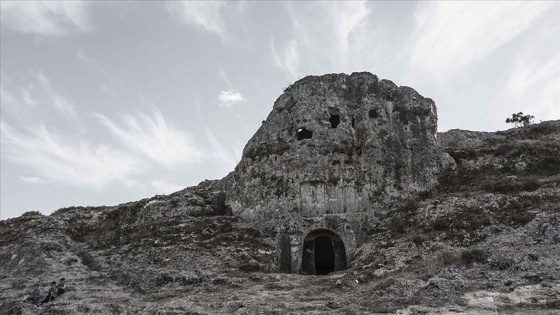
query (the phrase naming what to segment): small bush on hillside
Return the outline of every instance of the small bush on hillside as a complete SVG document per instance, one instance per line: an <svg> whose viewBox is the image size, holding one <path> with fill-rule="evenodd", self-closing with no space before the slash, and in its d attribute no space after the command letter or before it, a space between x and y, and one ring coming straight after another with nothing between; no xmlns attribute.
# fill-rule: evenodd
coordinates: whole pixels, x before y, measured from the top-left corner
<svg viewBox="0 0 560 315"><path fill-rule="evenodd" d="M450 251L441 251L436 257L436 261L438 265L443 266L447 266L456 264L460 262L460 258L457 253Z"/></svg>
<svg viewBox="0 0 560 315"><path fill-rule="evenodd" d="M486 250L480 249L470 249L462 252L461 257L462 262L466 264L481 263L486 262L486 260L490 257L490 253Z"/></svg>
<svg viewBox="0 0 560 315"><path fill-rule="evenodd" d="M539 182L533 178L525 178L513 180L509 179L501 179L490 179L485 181L482 185L484 190L491 192L507 194L508 193L516 193L522 191L533 191L537 190L540 186Z"/></svg>
<svg viewBox="0 0 560 315"><path fill-rule="evenodd" d="M414 217L418 209L419 205L417 201L412 198L404 200L401 206L395 213L391 218L388 226L391 231L398 234L402 234L406 232L407 228L414 226L415 222Z"/></svg>
<svg viewBox="0 0 560 315"><path fill-rule="evenodd" d="M507 118L505 122L513 124L517 127L522 127L530 125L533 121L535 117L531 115L525 115L521 112L517 113L512 114L512 118Z"/></svg>
<svg viewBox="0 0 560 315"><path fill-rule="evenodd" d="M426 240L427 239L423 236L419 234L412 236L411 240L417 247L421 246Z"/></svg>

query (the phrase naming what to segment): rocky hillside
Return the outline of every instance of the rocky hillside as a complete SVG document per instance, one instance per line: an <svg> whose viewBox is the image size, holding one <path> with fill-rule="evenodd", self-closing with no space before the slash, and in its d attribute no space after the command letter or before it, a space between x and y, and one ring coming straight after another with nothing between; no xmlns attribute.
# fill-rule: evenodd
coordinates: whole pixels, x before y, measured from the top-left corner
<svg viewBox="0 0 560 315"><path fill-rule="evenodd" d="M348 269L321 276L278 273L277 236L273 230L261 230L233 213L225 201L229 178L219 181L208 181L167 196L160 196L116 206L91 208L76 207L60 209L48 217L33 211L16 218L0 221L0 314L400 314L559 314L560 304L560 121L550 121L496 133L453 130L437 134L439 143L457 164L438 179L439 184L431 191L405 201L398 210L389 212L368 230L361 245L350 259ZM21 301L36 281L46 290L47 283L61 277L67 278L67 292L52 303L38 307Z"/></svg>

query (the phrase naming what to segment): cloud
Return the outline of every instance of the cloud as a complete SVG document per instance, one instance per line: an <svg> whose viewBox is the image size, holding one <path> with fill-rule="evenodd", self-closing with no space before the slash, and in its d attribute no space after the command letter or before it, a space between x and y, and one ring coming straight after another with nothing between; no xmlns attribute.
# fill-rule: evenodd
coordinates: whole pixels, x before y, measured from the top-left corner
<svg viewBox="0 0 560 315"><path fill-rule="evenodd" d="M559 55L547 60L534 59L521 61L519 59L514 67L508 81L508 89L511 94L515 96L523 95L528 89L547 82L556 78L560 77L560 55ZM560 91L560 86L557 87Z"/></svg>
<svg viewBox="0 0 560 315"><path fill-rule="evenodd" d="M220 106L224 107L228 107L228 108L235 104L245 100L245 98L239 93L235 92L232 90L228 90L226 91L221 91L218 96L218 98L220 102Z"/></svg>
<svg viewBox="0 0 560 315"><path fill-rule="evenodd" d="M560 26L554 24L544 23L526 43L523 48L515 55L507 85L508 92L514 96L519 96L524 94L529 89L544 82L548 82L552 79L560 77L560 56L558 52L560 48Z"/></svg>
<svg viewBox="0 0 560 315"><path fill-rule="evenodd" d="M115 93L115 88L122 88L126 86L126 82L114 75L103 66L97 61L91 58L86 54L84 50L79 49L76 54L79 60L80 60L91 69L99 74L103 77L103 81L107 81L110 86L104 85L102 87L106 92Z"/></svg>
<svg viewBox="0 0 560 315"><path fill-rule="evenodd" d="M242 2L205 1L172 1L166 3L166 7L171 14L181 22L186 24L191 25L212 33L219 35L222 40L226 39L229 26L227 22L241 12Z"/></svg>
<svg viewBox="0 0 560 315"><path fill-rule="evenodd" d="M286 74L292 79L296 79L302 77L302 71L300 68L300 58L297 39L293 39L287 44L282 48L280 52L278 50L280 49L276 47L273 37L271 39L271 51L273 58L275 64Z"/></svg>
<svg viewBox="0 0 560 315"><path fill-rule="evenodd" d="M167 124L160 111L154 108L152 112L148 114L142 113L135 115L124 114L122 118L122 123L116 123L105 116L100 114L96 114L102 124L127 146L142 155L163 166L170 168L179 164L191 163L199 161L203 156L202 152L198 150L194 144L190 135L185 132L177 130Z"/></svg>
<svg viewBox="0 0 560 315"><path fill-rule="evenodd" d="M63 36L74 30L82 31L86 31L90 28L87 7L90 3L83 1L2 1L1 20L1 24L8 28L19 32L26 33L50 36Z"/></svg>
<svg viewBox="0 0 560 315"><path fill-rule="evenodd" d="M4 108L12 111L16 109L16 100L14 96L5 88L3 82L0 86L0 104L1 108Z"/></svg>
<svg viewBox="0 0 560 315"><path fill-rule="evenodd" d="M66 98L55 91L52 87L49 79L41 73L36 77L43 91L44 98L43 100L49 103L59 112L66 118L74 120L78 120L78 118L75 109L76 106ZM42 102L40 99L38 102Z"/></svg>
<svg viewBox="0 0 560 315"><path fill-rule="evenodd" d="M219 67L218 70L218 74L219 76L224 82L227 86L228 88L232 88L233 86L232 82L230 80L225 71L222 67Z"/></svg>
<svg viewBox="0 0 560 315"><path fill-rule="evenodd" d="M234 148L225 148L222 144L222 142L217 139L212 130L206 123L205 115L203 115L200 104L200 102L197 98L196 91L193 90L194 100L194 104L196 111L201 123L206 137L205 136L206 143L211 144L207 154L209 158L214 159L220 162L219 165L224 167L228 171L234 168L238 163L240 159L241 155L241 151Z"/></svg>
<svg viewBox="0 0 560 315"><path fill-rule="evenodd" d="M131 175L139 173L144 167L137 161L128 157L121 152L103 145L93 146L88 142L83 140L62 137L49 131L42 125L28 132L20 132L3 121L0 122L1 132L2 155L16 163L29 168L33 175L21 177L23 181L30 183L56 182L74 186L93 187L100 187L113 182L121 182Z"/></svg>
<svg viewBox="0 0 560 315"><path fill-rule="evenodd" d="M547 120L552 119L560 119L560 75L557 74L553 79L552 77L550 81L546 82L542 88L542 92L535 103L532 107L533 112L534 112L537 119Z"/></svg>
<svg viewBox="0 0 560 315"><path fill-rule="evenodd" d="M290 2L286 4L293 32L292 38L282 41L271 39L270 44L271 53L275 64L291 78L295 79L316 71L324 72L326 68L342 69L354 58L358 58L364 52L362 48L367 44L355 40L362 37L361 32L371 32L367 27L368 18L372 11L369 4L365 1L343 1L341 2Z"/></svg>
<svg viewBox="0 0 560 315"><path fill-rule="evenodd" d="M27 81L27 85L23 87L13 84L6 76L2 75L1 81L2 85L0 89L2 104L2 108L18 116L28 116L33 113L42 112L43 117L54 112L60 114L59 116L71 121L77 122L79 119L76 109L76 105L53 88L50 80L42 73L38 73Z"/></svg>
<svg viewBox="0 0 560 315"><path fill-rule="evenodd" d="M541 16L553 4L544 2L462 2L442 1L423 3L415 15L416 21L415 28L411 36L412 44L410 55L411 59L411 67L418 73L427 73L444 78L448 75L459 71L474 62L482 59L515 38Z"/></svg>
<svg viewBox="0 0 560 315"><path fill-rule="evenodd" d="M217 139L214 135L210 128L204 123L204 128L206 136L209 142L212 149L212 155L217 159L223 163L226 169L230 170L235 168L239 161L241 156L241 152L232 152L226 149Z"/></svg>
<svg viewBox="0 0 560 315"><path fill-rule="evenodd" d="M371 10L367 6L365 1L354 1L350 2L334 3L332 7L334 18L334 27L336 31L339 48L340 52L344 55L348 54L349 40L350 36L359 29L363 27L363 23L366 17L370 14Z"/></svg>
<svg viewBox="0 0 560 315"><path fill-rule="evenodd" d="M39 177L35 176L21 176L20 179L25 182L27 183L36 184L41 184L46 182L45 180Z"/></svg>
<svg viewBox="0 0 560 315"><path fill-rule="evenodd" d="M508 97L517 111L523 111L532 114L539 120L558 119L560 115L560 54L560 27L557 23L555 14L549 14L550 19L545 18L538 28L532 32L531 36L524 44L522 49L518 50L514 56L506 86L504 97Z"/></svg>

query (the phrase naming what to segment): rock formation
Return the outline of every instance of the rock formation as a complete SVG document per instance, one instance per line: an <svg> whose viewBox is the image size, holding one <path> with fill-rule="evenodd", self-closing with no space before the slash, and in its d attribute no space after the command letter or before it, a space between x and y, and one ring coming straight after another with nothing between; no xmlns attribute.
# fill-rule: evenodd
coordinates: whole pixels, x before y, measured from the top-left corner
<svg viewBox="0 0 560 315"><path fill-rule="evenodd" d="M436 140L437 118L435 103L407 87L397 87L392 81L382 80L369 73L353 73L352 75L338 74L307 77L290 86L276 102L269 116L245 147L241 161L231 175L227 201L233 212L263 229L273 229L278 235L281 253L288 260L282 270L298 272L305 268L302 252L308 249L313 253L313 243L302 247L307 235L321 229L333 232L340 237L337 253L352 257L361 243L365 232L389 212L396 209L402 201L433 189L440 174L453 163L451 158L439 148ZM302 271L314 273L313 266Z"/></svg>
<svg viewBox="0 0 560 315"><path fill-rule="evenodd" d="M236 169L222 180L208 181L175 193L109 207L75 207L60 209L48 217L34 211L0 223L0 314L384 314L388 313L411 314L557 314L560 300L560 121L551 121L496 133L455 130L437 134L435 103L406 87L398 87L367 72L307 77L293 84L278 98L269 117L245 147L242 159ZM42 286L63 276L67 279L67 293L47 305L38 307L21 301L27 289L39 280Z"/></svg>

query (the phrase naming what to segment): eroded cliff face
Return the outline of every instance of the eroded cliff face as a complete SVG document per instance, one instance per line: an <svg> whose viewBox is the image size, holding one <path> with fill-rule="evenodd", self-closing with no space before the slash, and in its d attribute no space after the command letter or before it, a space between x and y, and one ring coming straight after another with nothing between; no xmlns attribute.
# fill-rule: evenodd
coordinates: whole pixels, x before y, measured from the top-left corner
<svg viewBox="0 0 560 315"><path fill-rule="evenodd" d="M390 81L378 79L375 75L368 73L355 73L351 75L339 74L307 77L293 84L275 103L271 113L245 147L242 158L233 175L232 188L228 193L228 203L236 214L259 221L275 215L288 216L293 212L302 217L313 217L328 214L368 213L374 215L384 215L396 201L430 190L437 182L437 177L452 161L439 147L436 140L437 118L435 103L407 87L398 87Z"/></svg>
<svg viewBox="0 0 560 315"><path fill-rule="evenodd" d="M277 100L270 115L245 147L242 158L232 175L226 201L234 213L264 229L272 229L287 235L293 262L291 269L298 272L303 237L315 229L329 229L340 235L346 246L347 256L351 257L360 244L363 233L401 204L403 200L431 190L438 182L438 176L453 164L452 159L436 144L437 116L435 103L430 98L425 98L409 87L399 87L370 73L353 73L352 75L340 74L307 77L291 85Z"/></svg>

